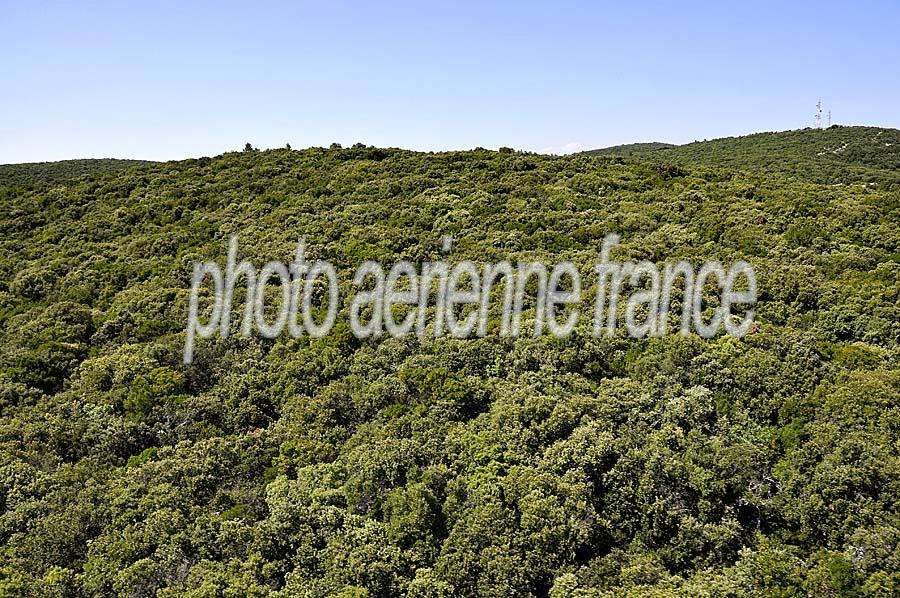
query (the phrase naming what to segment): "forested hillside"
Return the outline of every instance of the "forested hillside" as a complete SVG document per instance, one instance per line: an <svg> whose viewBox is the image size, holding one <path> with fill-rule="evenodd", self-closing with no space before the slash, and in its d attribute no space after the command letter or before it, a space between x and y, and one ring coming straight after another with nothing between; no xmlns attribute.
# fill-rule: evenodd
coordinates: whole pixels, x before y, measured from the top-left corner
<svg viewBox="0 0 900 598"><path fill-rule="evenodd" d="M784 132L761 133L747 136L717 139L674 146L658 143L632 144L585 152L594 155L621 155L682 164L702 164L749 171L756 173L788 175L812 182L835 185L857 183L867 183L895 191L900 190L900 130L874 127L847 127L835 125L827 129L807 129Z"/></svg>
<svg viewBox="0 0 900 598"><path fill-rule="evenodd" d="M758 136L651 151L647 158L537 155L505 151L423 153L361 146L243 152L67 178L24 170L0 194L0 596L70 596L891 596L900 594L900 205L895 130L849 128ZM755 329L743 338L670 335L654 339L593 338L588 321L569 337L356 339L346 325L346 302L333 332L322 339L216 337L199 340L191 366L181 361L193 262L225 259L229 234L240 234L241 254L260 266L269 259L289 260L301 236L312 259L327 259L339 268L343 300L353 269L365 260L422 262L441 258L441 235L455 239L450 260L571 260L589 274L606 232L622 235L622 259L748 260L760 278Z"/></svg>
<svg viewBox="0 0 900 598"><path fill-rule="evenodd" d="M660 150L672 149L679 146L661 142L642 142L640 143L633 143L614 146L606 148L591 150L583 153L588 155L601 156L623 156L627 157L638 156L644 156Z"/></svg>
<svg viewBox="0 0 900 598"><path fill-rule="evenodd" d="M0 187L22 187L32 190L36 188L43 188L82 176L96 174L117 172L139 165L152 163L147 161L115 159L80 159L51 162L12 164L0 165Z"/></svg>

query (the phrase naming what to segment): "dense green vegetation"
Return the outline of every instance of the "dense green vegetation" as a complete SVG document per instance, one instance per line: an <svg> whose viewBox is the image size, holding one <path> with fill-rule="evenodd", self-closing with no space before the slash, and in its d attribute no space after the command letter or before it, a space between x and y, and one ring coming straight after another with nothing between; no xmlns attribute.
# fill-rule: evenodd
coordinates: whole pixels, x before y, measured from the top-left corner
<svg viewBox="0 0 900 598"><path fill-rule="evenodd" d="M660 142L642 142L619 145L600 149L590 150L583 153L596 156L624 156L628 157L639 156L644 156L656 151L676 148L677 146L672 144Z"/></svg>
<svg viewBox="0 0 900 598"><path fill-rule="evenodd" d="M895 191L900 190L900 130L871 127L846 127L835 125L827 129L808 129L784 132L761 133L742 137L731 137L676 146L658 143L631 144L586 152L592 155L613 155L636 156L656 161L680 164L701 164L749 171L760 174L777 174L800 178L806 181L834 185L864 183Z"/></svg>
<svg viewBox="0 0 900 598"><path fill-rule="evenodd" d="M152 163L147 161L118 159L79 159L54 162L30 163L0 165L0 187L23 187L28 189L43 188L88 175L117 172L139 165Z"/></svg>
<svg viewBox="0 0 900 598"><path fill-rule="evenodd" d="M757 168L751 159L767 139L793 147L799 132L729 141L708 152L730 168L581 155L561 157L481 150L432 154L366 147L245 152L92 174L46 186L17 183L0 189L0 595L93 596L808 596L891 596L900 593L900 193L887 183L898 171L879 145L845 166L831 158L817 175L815 157ZM591 338L588 321L570 338L357 340L340 317L333 333L322 339L216 337L199 341L190 367L180 363L192 263L223 258L229 234L240 233L242 253L256 262L290 258L298 237L307 238L309 259L326 258L340 268L342 282L362 260L437 260L443 233L456 239L452 259L571 259L588 272L607 231L622 235L621 259L748 259L759 274L758 327L742 339L670 335L661 339ZM857 167L871 157L878 185L857 185Z"/></svg>

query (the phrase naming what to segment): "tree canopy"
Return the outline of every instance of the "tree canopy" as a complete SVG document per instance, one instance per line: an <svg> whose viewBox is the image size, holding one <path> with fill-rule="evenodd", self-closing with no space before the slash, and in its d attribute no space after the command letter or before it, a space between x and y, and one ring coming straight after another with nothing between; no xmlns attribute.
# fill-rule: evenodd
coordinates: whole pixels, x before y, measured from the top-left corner
<svg viewBox="0 0 900 598"><path fill-rule="evenodd" d="M215 157L81 172L74 178L2 179L0 206L0 595L97 596L892 596L900 592L900 367L900 200L890 159L871 164L886 175L869 181L850 166L811 172L812 163L758 167L747 158L760 140L755 136L717 146L704 161L683 161L584 155L553 157L507 150L425 153L364 146L234 152ZM567 337L357 339L342 321L324 338L210 338L197 345L192 365L181 363L192 263L223 258L230 234L240 234L243 255L259 264L275 256L288 262L298 238L305 238L309 259L327 259L339 269L341 285L362 261L438 260L443 235L454 236L452 259L570 261L589 270L608 231L621 235L620 255L628 260L747 260L760 278L755 330L743 338L670 335L659 338L593 337L588 322ZM779 138L790 146L798 132Z"/></svg>

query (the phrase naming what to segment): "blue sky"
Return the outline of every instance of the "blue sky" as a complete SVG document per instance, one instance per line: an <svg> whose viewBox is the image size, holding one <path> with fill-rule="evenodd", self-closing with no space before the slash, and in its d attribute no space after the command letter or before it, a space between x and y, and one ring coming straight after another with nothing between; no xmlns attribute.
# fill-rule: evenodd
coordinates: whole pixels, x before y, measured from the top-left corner
<svg viewBox="0 0 900 598"><path fill-rule="evenodd" d="M242 148L245 142L268 147L364 143L427 150L506 146L539 151L560 151L652 140L674 142L811 126L816 99L821 98L837 123L900 127L900 2L656 2L638 6L631 2L439 3L408 2L387 4L312 2L90 2L56 3L0 0L0 163L96 157L171 159L212 155Z"/></svg>

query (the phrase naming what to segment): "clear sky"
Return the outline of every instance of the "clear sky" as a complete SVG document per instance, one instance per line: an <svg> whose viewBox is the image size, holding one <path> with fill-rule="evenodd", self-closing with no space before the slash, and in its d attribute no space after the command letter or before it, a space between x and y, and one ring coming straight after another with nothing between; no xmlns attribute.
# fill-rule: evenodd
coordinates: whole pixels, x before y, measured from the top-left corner
<svg viewBox="0 0 900 598"><path fill-rule="evenodd" d="M899 0L836 2L633 2L424 2L382 3L284 2L55 2L0 0L0 163L99 157L171 159L212 155L242 148L246 141L259 148L361 143L428 150L507 146L553 152L653 140L681 143L697 139L812 126L815 101L820 97L836 123L900 127L900 4Z"/></svg>

